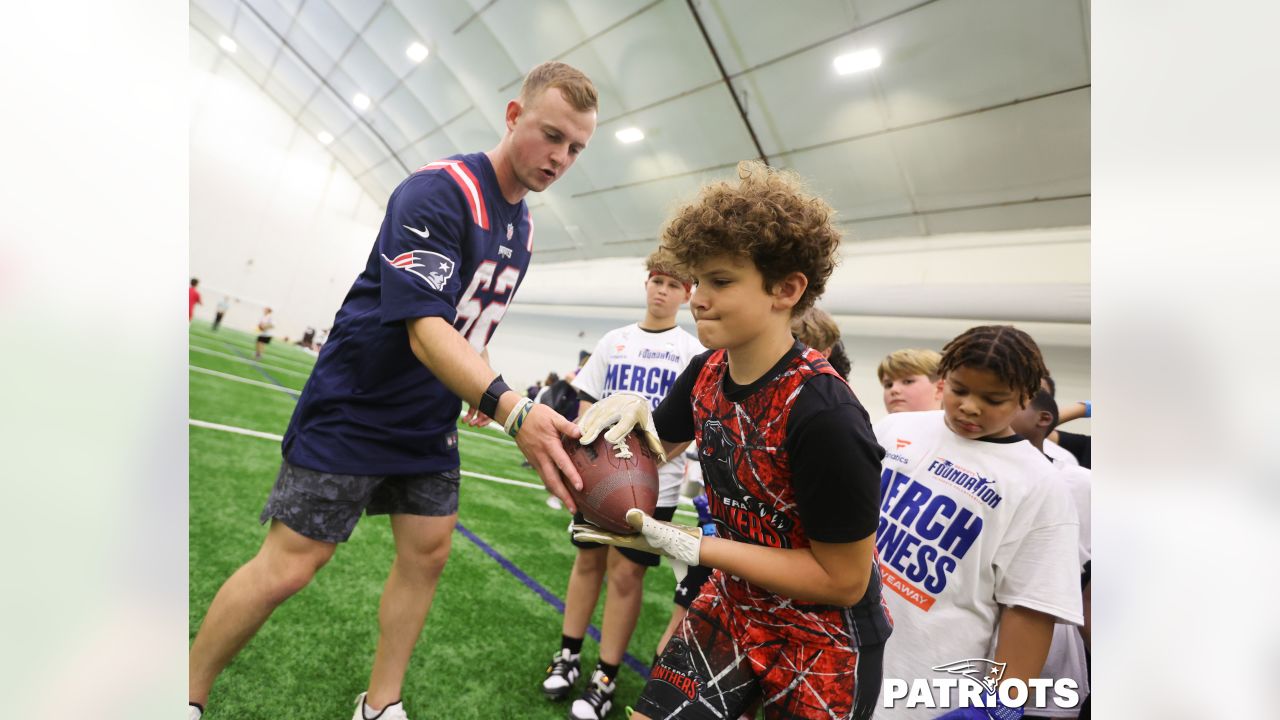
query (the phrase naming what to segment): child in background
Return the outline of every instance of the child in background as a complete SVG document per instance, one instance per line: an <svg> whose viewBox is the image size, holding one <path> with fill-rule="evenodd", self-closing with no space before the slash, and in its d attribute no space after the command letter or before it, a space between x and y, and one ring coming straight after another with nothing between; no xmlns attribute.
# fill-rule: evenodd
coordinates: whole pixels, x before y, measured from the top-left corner
<svg viewBox="0 0 1280 720"><path fill-rule="evenodd" d="M893 352L883 359L876 371L884 392L883 398L887 413L935 410L941 409L942 387L938 367L941 357L936 351L925 349L904 349Z"/></svg>
<svg viewBox="0 0 1280 720"><path fill-rule="evenodd" d="M874 425L877 438L885 449L877 543L888 604L895 620L894 639L886 651L884 678L905 680L957 678L934 668L979 657L1004 664L1003 679L1040 677L1056 622L1083 624L1079 574L1077 513L1051 462L1010 428L1017 414L1038 391L1046 371L1038 347L1027 334L1010 326L983 326L970 329L946 344L938 368L944 387L941 411L888 414ZM878 708L876 718L939 718L937 709L907 708L906 698L897 698L893 709ZM1014 718L1023 715L1020 709L959 708L941 718ZM958 707L958 695L953 691L950 707Z"/></svg>
<svg viewBox="0 0 1280 720"><path fill-rule="evenodd" d="M560 648L553 657L541 686L545 695L554 701L567 697L579 675L583 639L607 574L607 587L601 631L598 663L580 697L569 706L569 720L601 720L612 708L616 676L640 614L645 571L659 564L660 556L628 548L618 548L574 538L573 543L578 549L567 587ZM574 402L581 405L571 414L561 412L569 420L619 391L638 392L652 408L665 397L690 360L704 350L698 340L675 323L679 309L690 297L690 280L670 255L659 250L646 258L646 309L642 320L606 333L590 354L579 354L584 364L573 380ZM669 521L674 515L684 474L685 457L677 453L659 467L659 493L654 517ZM580 513L574 521L586 522Z"/></svg>

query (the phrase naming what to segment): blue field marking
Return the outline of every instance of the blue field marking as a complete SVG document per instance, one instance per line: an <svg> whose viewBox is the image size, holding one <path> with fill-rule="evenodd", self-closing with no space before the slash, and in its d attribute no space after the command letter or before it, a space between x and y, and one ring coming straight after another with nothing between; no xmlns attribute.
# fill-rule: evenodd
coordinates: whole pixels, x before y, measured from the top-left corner
<svg viewBox="0 0 1280 720"><path fill-rule="evenodd" d="M456 526L457 531L495 560L505 569L563 615L564 609L564 602L525 573L513 563L499 553L459 522ZM651 674L649 666L628 653L624 653L623 663L645 679ZM587 633L599 644L601 631L593 625L588 625Z"/></svg>
<svg viewBox="0 0 1280 720"><path fill-rule="evenodd" d="M259 362L242 353L238 348L224 341L220 341L223 345L242 358L251 361L255 369L269 381L283 388L289 389L291 392L298 393L298 391L288 388L264 369Z"/></svg>

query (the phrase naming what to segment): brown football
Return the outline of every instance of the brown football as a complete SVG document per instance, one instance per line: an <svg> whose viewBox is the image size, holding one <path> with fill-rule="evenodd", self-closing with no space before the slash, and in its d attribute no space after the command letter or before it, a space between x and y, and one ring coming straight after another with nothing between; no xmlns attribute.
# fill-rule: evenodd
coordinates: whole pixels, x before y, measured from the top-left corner
<svg viewBox="0 0 1280 720"><path fill-rule="evenodd" d="M656 507L658 492L657 457L638 432L632 432L626 439L632 458L619 458L615 446L603 439L603 432L591 445L583 446L574 438L562 438L563 445L583 481L583 489L579 492L569 485L568 489L579 510L588 521L604 529L621 534L636 534L626 522L626 512L632 508L638 508L652 515Z"/></svg>

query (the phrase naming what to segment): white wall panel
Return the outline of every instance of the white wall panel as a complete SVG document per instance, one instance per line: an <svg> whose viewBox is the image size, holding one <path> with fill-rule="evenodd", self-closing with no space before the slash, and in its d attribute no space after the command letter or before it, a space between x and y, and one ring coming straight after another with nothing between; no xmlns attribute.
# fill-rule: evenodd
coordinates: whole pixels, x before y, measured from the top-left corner
<svg viewBox="0 0 1280 720"><path fill-rule="evenodd" d="M364 265L381 221L380 202L366 197L350 175L308 131L303 130L232 63L218 62L218 53L201 34L192 31L192 95L190 137L190 272L200 279L204 302L196 317L208 317L222 294L229 293L242 301L233 305L226 321L229 326L248 330L256 321L259 308L266 303L276 310L278 335L298 338L306 326L327 327L353 281Z"/></svg>

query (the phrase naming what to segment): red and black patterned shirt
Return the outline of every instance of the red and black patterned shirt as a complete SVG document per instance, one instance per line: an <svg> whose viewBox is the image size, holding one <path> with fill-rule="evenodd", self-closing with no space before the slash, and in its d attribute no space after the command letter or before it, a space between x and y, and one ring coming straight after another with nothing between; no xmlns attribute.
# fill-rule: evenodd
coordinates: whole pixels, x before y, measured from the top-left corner
<svg viewBox="0 0 1280 720"><path fill-rule="evenodd" d="M768 372L748 386L737 385L729 376L727 352L717 349L698 356L689 364L653 417L660 437L670 443L696 439L708 498L719 536L741 542L784 548L807 548L811 541L837 543L857 541L875 533L878 519L881 460L884 454L871 429L868 416L850 388L820 353L797 342ZM799 634L841 635L854 647L882 642L890 633L891 622L882 602L878 563L873 562L867 591L860 601L848 607L800 603L728 575L723 586L739 608L770 614L770 624L792 625Z"/></svg>

